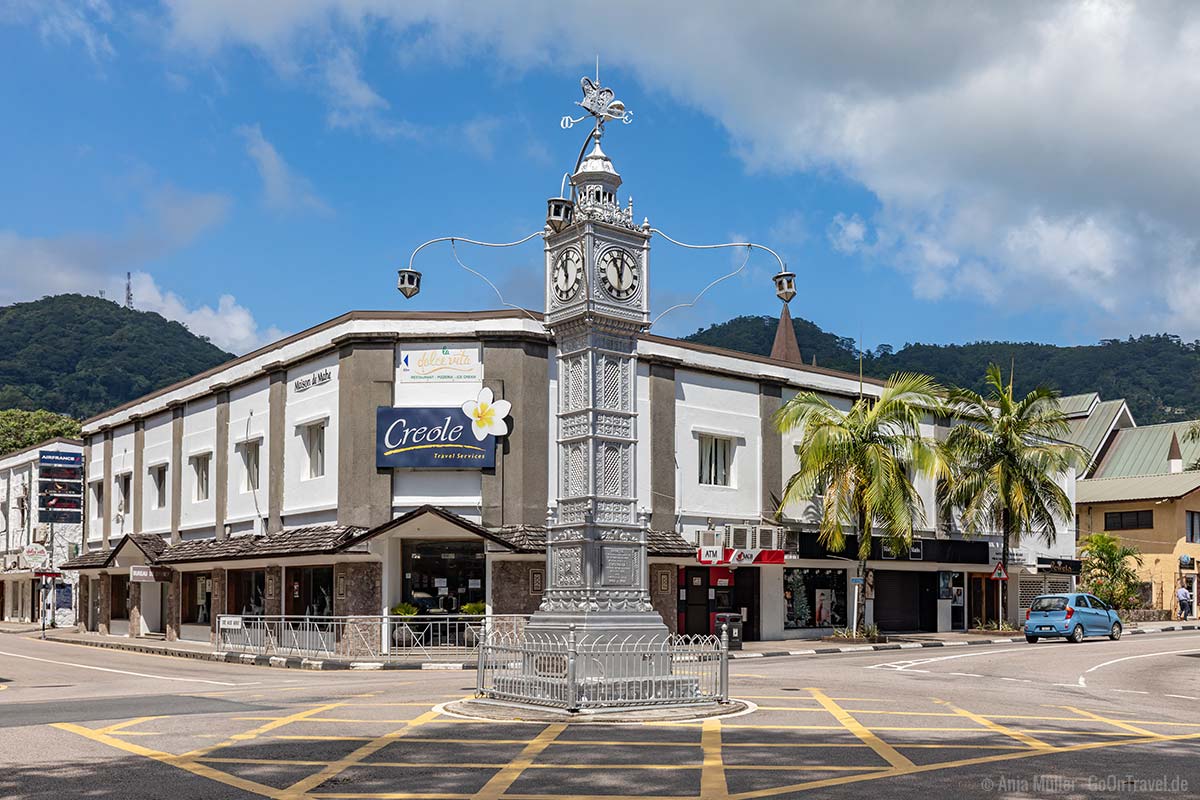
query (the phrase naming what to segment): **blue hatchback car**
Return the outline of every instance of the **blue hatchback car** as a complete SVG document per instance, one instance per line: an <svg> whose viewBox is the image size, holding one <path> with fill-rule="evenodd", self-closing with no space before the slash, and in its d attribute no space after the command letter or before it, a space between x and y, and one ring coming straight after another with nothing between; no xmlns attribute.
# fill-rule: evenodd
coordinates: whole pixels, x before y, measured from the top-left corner
<svg viewBox="0 0 1200 800"><path fill-rule="evenodd" d="M1034 599L1026 615L1025 634L1027 642L1035 643L1042 638L1066 638L1069 642L1078 643L1086 636L1107 636L1114 641L1120 639L1123 631L1123 623L1117 611L1095 596L1084 593L1045 594Z"/></svg>

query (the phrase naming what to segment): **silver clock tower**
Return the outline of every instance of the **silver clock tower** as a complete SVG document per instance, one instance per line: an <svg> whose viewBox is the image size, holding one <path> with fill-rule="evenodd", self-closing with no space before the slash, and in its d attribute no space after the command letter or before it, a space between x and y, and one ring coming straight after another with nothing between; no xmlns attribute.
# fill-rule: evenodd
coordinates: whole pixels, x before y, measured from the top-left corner
<svg viewBox="0 0 1200 800"><path fill-rule="evenodd" d="M650 603L646 541L648 517L637 508L636 474L637 418L635 382L637 338L649 325L649 222L634 223L631 199L623 208L616 197L622 179L600 145L605 121L629 121L630 115L611 92L584 78L582 106L596 122L570 180L571 197L550 199L545 237L546 298L544 323L557 342L557 505L547 517L547 583L540 609L530 622L530 630L565 630L573 625L582 636L622 635L667 636L668 630ZM563 119L563 128L579 121L568 118Z"/></svg>

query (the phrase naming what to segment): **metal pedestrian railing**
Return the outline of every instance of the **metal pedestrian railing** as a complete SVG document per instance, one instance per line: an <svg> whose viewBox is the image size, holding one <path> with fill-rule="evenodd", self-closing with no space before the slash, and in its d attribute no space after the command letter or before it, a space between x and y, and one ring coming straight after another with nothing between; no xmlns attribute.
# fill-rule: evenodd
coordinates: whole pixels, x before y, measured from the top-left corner
<svg viewBox="0 0 1200 800"><path fill-rule="evenodd" d="M406 617L391 615L325 616L254 615L219 615L217 622L217 648L224 651L273 656L386 662L399 661L474 661L481 641L489 634L512 635L523 630L528 617L519 615L438 615Z"/></svg>
<svg viewBox="0 0 1200 800"><path fill-rule="evenodd" d="M578 636L573 625L566 634L493 630L479 649L477 668L477 696L575 711L670 706L728 702L728 645L727 630L720 636Z"/></svg>

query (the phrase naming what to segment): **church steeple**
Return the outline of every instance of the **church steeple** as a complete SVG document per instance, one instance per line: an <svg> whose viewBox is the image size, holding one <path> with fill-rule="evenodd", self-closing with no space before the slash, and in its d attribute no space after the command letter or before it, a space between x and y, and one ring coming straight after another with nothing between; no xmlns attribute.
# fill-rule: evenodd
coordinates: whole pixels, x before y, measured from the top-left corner
<svg viewBox="0 0 1200 800"><path fill-rule="evenodd" d="M774 359L798 364L802 364L802 358L789 310L789 303L784 303L782 308L770 357Z"/></svg>

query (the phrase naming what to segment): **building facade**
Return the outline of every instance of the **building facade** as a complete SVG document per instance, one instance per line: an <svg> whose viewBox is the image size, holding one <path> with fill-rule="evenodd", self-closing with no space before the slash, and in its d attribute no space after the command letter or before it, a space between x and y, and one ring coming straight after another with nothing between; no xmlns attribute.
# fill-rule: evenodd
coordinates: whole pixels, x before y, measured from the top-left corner
<svg viewBox="0 0 1200 800"><path fill-rule="evenodd" d="M83 453L82 441L57 437L0 458L0 542L4 546L0 556L0 621L32 623L41 621L44 614L52 611L54 625L70 626L76 623L77 573L67 570L58 577L44 581L52 588L42 596L43 581L37 571L51 572L81 553L84 527L79 522L61 520L78 518L79 507L75 493L51 494L55 486L60 468L54 463L56 454L64 454L68 462L78 459ZM48 498L70 497L63 503L74 508L56 513L39 500L43 495ZM46 549L48 562L40 566L30 562L25 548Z"/></svg>

